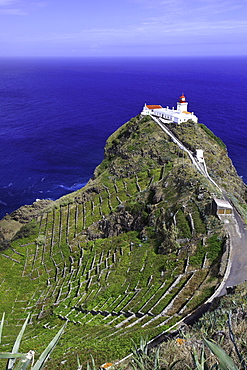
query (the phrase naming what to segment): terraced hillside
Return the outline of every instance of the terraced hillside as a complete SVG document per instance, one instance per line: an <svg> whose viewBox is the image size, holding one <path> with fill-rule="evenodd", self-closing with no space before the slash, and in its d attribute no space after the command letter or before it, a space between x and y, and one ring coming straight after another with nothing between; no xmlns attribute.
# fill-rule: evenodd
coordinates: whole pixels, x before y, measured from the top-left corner
<svg viewBox="0 0 247 370"><path fill-rule="evenodd" d="M96 169L93 177L84 188L80 190L39 208L37 204L19 210L2 221L2 238L11 236L11 226L15 231L23 225L10 242L2 240L0 256L0 309L6 312L7 322L4 333L4 350L10 350L16 335L28 313L31 312L31 319L23 343L22 351L33 349L38 355L66 320L67 324L66 330L46 368L72 369L76 363L76 355L84 362L88 361L90 352L98 364L119 359L128 354L132 345L131 338L138 341L141 336L154 337L182 319L210 296L219 282L224 271L221 262L227 239L220 221L210 213L210 203L218 190L194 169L186 153L180 150L150 118L138 116L124 125L108 139L105 150L105 158ZM245 206L245 186L237 175L224 148L200 125L189 122L173 129L180 138L195 143L199 140L210 159L208 166L209 173L222 185L227 184L228 195L239 205ZM216 166L213 157L218 157ZM23 217L27 209L28 217ZM32 210L35 214L31 222Z"/></svg>

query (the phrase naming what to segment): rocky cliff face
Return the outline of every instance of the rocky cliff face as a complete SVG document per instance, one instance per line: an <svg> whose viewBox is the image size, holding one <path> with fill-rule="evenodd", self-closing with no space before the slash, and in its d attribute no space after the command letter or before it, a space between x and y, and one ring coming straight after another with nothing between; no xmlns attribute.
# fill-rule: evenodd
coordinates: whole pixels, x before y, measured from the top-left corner
<svg viewBox="0 0 247 370"><path fill-rule="evenodd" d="M224 252L227 238L221 223L210 211L211 198L221 196L217 188L194 168L189 157L148 117L137 116L118 129L106 142L104 161L95 169L93 177L85 187L56 201L23 208L4 219L3 237L11 236L10 247L1 252L0 276L4 282L0 288L0 308L8 314L12 314L11 320L23 320L26 312L31 310L34 329L26 338L26 345L36 347L34 338L41 335L43 342L51 336L50 328L60 325L64 319L68 321L65 335L52 361L53 368L61 368L61 361L65 361L67 368L75 366L77 355L67 352L68 342L85 362L89 351L103 362L122 357L129 352L132 345L130 339L145 335L155 336L181 319L203 302L214 291L224 272L220 266L221 257ZM246 208L246 187L236 173L223 144L206 127L190 122L179 126L169 125L170 130L186 145L192 150L203 149L210 176L221 186L244 215ZM9 304L4 297L7 289L11 291ZM8 222L12 222L13 232L4 233L8 228ZM13 336L10 330L7 339L10 344ZM24 227L11 238L24 222Z"/></svg>

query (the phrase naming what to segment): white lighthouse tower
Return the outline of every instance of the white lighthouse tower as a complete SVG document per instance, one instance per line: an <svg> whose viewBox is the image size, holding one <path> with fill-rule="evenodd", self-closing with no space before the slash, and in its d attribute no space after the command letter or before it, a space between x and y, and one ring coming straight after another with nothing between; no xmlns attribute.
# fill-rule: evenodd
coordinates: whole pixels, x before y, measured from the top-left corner
<svg viewBox="0 0 247 370"><path fill-rule="evenodd" d="M186 99L183 93L180 97L179 103L178 101L177 104L177 111L180 113L187 112L188 102L186 102Z"/></svg>

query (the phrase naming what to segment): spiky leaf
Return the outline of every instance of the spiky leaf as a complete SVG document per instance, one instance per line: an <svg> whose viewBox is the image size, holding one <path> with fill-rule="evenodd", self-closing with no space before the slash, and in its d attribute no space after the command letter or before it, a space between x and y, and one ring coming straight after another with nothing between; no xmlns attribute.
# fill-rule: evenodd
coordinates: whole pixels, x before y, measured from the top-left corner
<svg viewBox="0 0 247 370"><path fill-rule="evenodd" d="M79 356L77 354L77 370L82 370L82 366L80 362Z"/></svg>
<svg viewBox="0 0 247 370"><path fill-rule="evenodd" d="M2 336L2 332L4 323L5 313L3 313L2 318L0 325L0 344L1 342Z"/></svg>
<svg viewBox="0 0 247 370"><path fill-rule="evenodd" d="M217 357L219 362L219 366L221 370L238 370L238 369L229 355L220 347L216 344L212 342L205 339L204 338L204 342L213 354Z"/></svg>
<svg viewBox="0 0 247 370"><path fill-rule="evenodd" d="M59 330L59 331L46 348L40 356L39 358L33 367L32 370L41 370L44 364L55 347L60 338L64 331L66 324Z"/></svg>
<svg viewBox="0 0 247 370"><path fill-rule="evenodd" d="M34 356L34 351L30 351L22 357L19 361L14 368L14 370L26 370L30 364L33 360Z"/></svg>
<svg viewBox="0 0 247 370"><path fill-rule="evenodd" d="M19 351L20 343L21 341L25 330L30 316L30 314L29 313L17 337L14 345L12 349L12 353L14 354L18 352ZM12 370L16 359L10 359L7 364L6 370Z"/></svg>
<svg viewBox="0 0 247 370"><path fill-rule="evenodd" d="M8 352L0 352L0 359L7 359L20 358L24 356L26 354L20 353L15 353L15 354Z"/></svg>

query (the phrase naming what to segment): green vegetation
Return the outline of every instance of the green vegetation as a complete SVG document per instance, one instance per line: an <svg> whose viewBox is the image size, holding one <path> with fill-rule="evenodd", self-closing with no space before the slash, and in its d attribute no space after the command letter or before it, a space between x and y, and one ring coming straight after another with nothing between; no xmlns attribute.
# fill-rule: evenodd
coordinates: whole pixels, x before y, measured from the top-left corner
<svg viewBox="0 0 247 370"><path fill-rule="evenodd" d="M182 238L191 238L192 232L189 222L186 216L182 210L183 209L179 209L177 213L176 214L176 219L179 226L179 228L181 235Z"/></svg>
<svg viewBox="0 0 247 370"><path fill-rule="evenodd" d="M203 124L199 124L200 127L206 132L208 136L212 138L216 141L218 145L224 149L226 149L226 146L223 141L212 132L207 126Z"/></svg>
<svg viewBox="0 0 247 370"><path fill-rule="evenodd" d="M44 365L60 338L64 330L65 325L62 327L46 348L40 356L34 365L34 358L35 352L31 350L27 353L19 353L19 349L20 345L22 339L29 319L29 315L28 315L16 339L13 347L11 352L0 352L0 359L8 359L7 362L6 370L25 370L29 368L32 370L39 370L43 369ZM5 314L3 314L2 319L0 325L0 344L3 330Z"/></svg>
<svg viewBox="0 0 247 370"><path fill-rule="evenodd" d="M20 229L15 235L12 240L13 241L19 239L29 238L32 236L37 235L38 231L37 223L31 222L27 224L24 224Z"/></svg>
<svg viewBox="0 0 247 370"><path fill-rule="evenodd" d="M4 235L11 235L6 218L2 224L2 243L8 247L1 252L0 277L0 308L8 314L7 330L3 337L3 342L8 351L27 315L31 314L21 346L22 353L27 353L31 347L39 355L44 349L44 343L51 341L58 329L66 321L66 329L51 357L48 368L58 369L67 368L85 367L92 355L97 366L105 362L112 362L129 354L133 345L132 341L139 342L142 336L154 337L178 322L206 300L213 292L220 279L218 275L219 263L225 241L223 226L216 217L207 213L215 188L192 167L191 162L154 122L148 117L143 118L138 116L126 123L108 139L105 150L105 158L96 169L93 177L84 188L51 203L21 209L8 217L16 231L9 248ZM207 145L208 135L198 126L190 124L172 128L192 148L191 138L209 148L209 158L212 142ZM233 184L233 171L225 153L220 147L217 171L213 160L208 167L218 180L218 174L226 169L224 181ZM237 184L229 188L240 203L244 203L242 184L237 179Z"/></svg>
<svg viewBox="0 0 247 370"><path fill-rule="evenodd" d="M246 320L244 319L246 312L246 303L247 283L242 283L233 294L222 297L214 301L209 311L203 315L201 319L192 326L183 326L176 332L172 335L170 340L164 342L153 348L150 346L148 338L142 338L139 344L134 347L131 357L114 368L116 370L120 369L125 370L152 370L156 367L157 370L168 370L172 369L177 370L191 369L198 370L211 370L215 369L222 370L246 370L247 349L246 344Z"/></svg>
<svg viewBox="0 0 247 370"><path fill-rule="evenodd" d="M2 251L9 248L11 246L11 242L8 240L1 240L0 243L0 251Z"/></svg>
<svg viewBox="0 0 247 370"><path fill-rule="evenodd" d="M209 175L217 182L217 184L227 192L229 197L233 199L240 212L242 212L241 206L246 204L246 187L241 180L227 155L225 144L217 137L203 124L197 124L191 121L188 121L181 125L169 124L169 128L179 139L188 148L193 152L196 153L196 149L202 149L204 153L204 157L207 167ZM182 151L180 151L180 156L184 155ZM206 183L202 181L201 186ZM246 213L243 208L243 214ZM212 189L212 193L216 191Z"/></svg>

